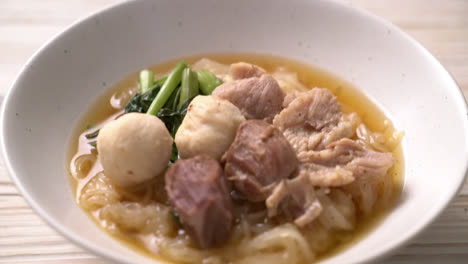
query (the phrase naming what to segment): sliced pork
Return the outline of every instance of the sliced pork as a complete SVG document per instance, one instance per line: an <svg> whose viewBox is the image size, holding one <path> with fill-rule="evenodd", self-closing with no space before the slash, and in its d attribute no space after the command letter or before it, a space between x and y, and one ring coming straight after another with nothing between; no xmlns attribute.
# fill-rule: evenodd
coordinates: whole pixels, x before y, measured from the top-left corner
<svg viewBox="0 0 468 264"><path fill-rule="evenodd" d="M343 114L339 103L333 94L328 89L315 88L308 92L296 94L290 98L285 109L274 118L273 125L280 129L296 152L300 164L298 171L298 176L308 175L314 186L329 187L336 187L349 184L354 181L356 177L360 177L364 175L374 175L378 177L385 174L393 163L393 156L389 153L376 152L363 146L356 141L349 139L354 136L357 128L361 122L356 113ZM370 164L377 166L373 169Z"/></svg>
<svg viewBox="0 0 468 264"><path fill-rule="evenodd" d="M351 183L355 180L353 172L341 166L337 166L331 167L322 166L312 163L304 163L299 166L299 171L298 173L299 177L305 176L309 178L310 183L314 186L321 187L337 187L345 185Z"/></svg>
<svg viewBox="0 0 468 264"><path fill-rule="evenodd" d="M351 230L355 227L356 217L356 208L351 196L338 188L329 188L325 189L323 188L316 191L318 199L323 208L321 213L317 220L324 227L328 229L343 230Z"/></svg>
<svg viewBox="0 0 468 264"><path fill-rule="evenodd" d="M337 124L342 114L340 105L333 94L328 89L320 88L315 88L307 92L299 94L274 120L274 125L282 131L289 129L297 131L316 132L326 127L333 126Z"/></svg>
<svg viewBox="0 0 468 264"><path fill-rule="evenodd" d="M328 131L324 131L319 134L323 135L320 142L316 147L316 149L323 149L332 143L341 139L346 138L350 138L355 135L356 129L361 122L359 116L355 113L351 113L347 114L343 114L340 118L336 126L332 128Z"/></svg>
<svg viewBox="0 0 468 264"><path fill-rule="evenodd" d="M275 216L280 212L290 220L294 220L294 222L297 226L302 227L310 223L318 217L322 211L322 207L315 194L314 187L307 175L302 175L289 180L284 180L276 186L266 201L269 217Z"/></svg>
<svg viewBox="0 0 468 264"><path fill-rule="evenodd" d="M201 155L189 159L179 160L169 168L165 175L166 189L169 200L176 210L185 229L192 238L199 248L210 248L220 244L226 241L230 234L233 221L233 205L221 166L215 159L205 155Z"/></svg>
<svg viewBox="0 0 468 264"><path fill-rule="evenodd" d="M356 141L347 138L343 138L328 145L326 149L318 151L310 151L301 153L298 157L301 162L318 164L327 166L346 165L346 168L351 170L354 174L361 175L368 174L380 176L385 175L387 170L393 165L394 159L393 155L388 152L378 152L367 148L363 146Z"/></svg>
<svg viewBox="0 0 468 264"><path fill-rule="evenodd" d="M346 138L344 138L330 144L326 149L318 151L307 151L299 153L298 158L301 164L299 167L299 175L309 175L315 186L341 186L351 183L356 178L370 177L379 178L385 176L387 172L392 166L394 162L394 156L390 153L377 152L364 147L356 141Z"/></svg>
<svg viewBox="0 0 468 264"><path fill-rule="evenodd" d="M274 118L273 125L280 129L293 147L298 155L305 151L324 149L329 144L339 139L354 136L356 128L360 124L360 120L356 113L346 114L342 114L340 104L329 90L320 88L315 88L308 92L292 94L286 97L283 103L284 109Z"/></svg>
<svg viewBox="0 0 468 264"><path fill-rule="evenodd" d="M255 65L243 62L241 62L237 63L231 64L230 69L230 76L231 74L233 80L245 79L247 78L256 77L260 77L266 73L266 71L260 67Z"/></svg>
<svg viewBox="0 0 468 264"><path fill-rule="evenodd" d="M226 82L215 89L212 95L229 101L240 109L247 119L264 119L268 121L273 120L274 116L280 112L285 95L274 78L269 75L263 75L260 77L254 77Z"/></svg>
<svg viewBox="0 0 468 264"><path fill-rule="evenodd" d="M237 191L247 199L251 201L261 201L265 199L275 184L284 179L288 178L296 168L297 162L295 152L279 130L273 126L263 121L255 120L247 120L240 125L237 131L235 140L222 159L225 164L225 174L230 182L232 182Z"/></svg>

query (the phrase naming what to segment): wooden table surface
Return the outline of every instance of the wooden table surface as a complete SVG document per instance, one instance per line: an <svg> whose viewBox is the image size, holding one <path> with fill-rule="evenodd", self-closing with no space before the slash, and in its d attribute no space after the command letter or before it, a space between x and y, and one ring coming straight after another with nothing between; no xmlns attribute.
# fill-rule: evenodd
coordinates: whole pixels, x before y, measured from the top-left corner
<svg viewBox="0 0 468 264"><path fill-rule="evenodd" d="M468 0L356 0L350 1L336 0L346 4L366 9L391 21L418 40L435 55L454 76L467 98L468 94ZM42 44L77 19L118 1L112 0L0 0L0 96L4 95L23 64ZM28 205L12 183L2 162L0 160L0 263L35 263L56 264L60 263L87 264L98 264L106 262L77 247L58 234L42 221ZM383 262L388 263L468 263L468 182L456 198L440 217L425 231L407 246L399 250Z"/></svg>

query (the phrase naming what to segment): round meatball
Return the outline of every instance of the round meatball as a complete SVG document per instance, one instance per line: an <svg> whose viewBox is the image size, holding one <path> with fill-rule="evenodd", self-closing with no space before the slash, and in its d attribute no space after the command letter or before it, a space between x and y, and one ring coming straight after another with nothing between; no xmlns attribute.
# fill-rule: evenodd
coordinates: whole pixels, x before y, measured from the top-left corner
<svg viewBox="0 0 468 264"><path fill-rule="evenodd" d="M167 167L171 154L173 141L171 136L162 121L155 116L147 114L135 113L129 113L121 117L106 124L100 131L97 140L97 147L99 155L99 159L106 175L116 184L123 187L130 187L146 181L163 172Z"/></svg>
<svg viewBox="0 0 468 264"><path fill-rule="evenodd" d="M279 130L273 126L263 121L257 120L249 120L242 123L239 127L234 141L223 158L225 165L225 174L229 180L233 183L236 190L245 198L251 201L262 201L267 198L271 190L276 184L292 175L298 163L295 152L287 140Z"/></svg>
<svg viewBox="0 0 468 264"><path fill-rule="evenodd" d="M207 155L217 160L224 154L234 140L237 128L245 119L239 109L227 100L211 96L196 96L189 106L185 117L175 136L175 140L179 153L182 158L188 158L203 154Z"/></svg>

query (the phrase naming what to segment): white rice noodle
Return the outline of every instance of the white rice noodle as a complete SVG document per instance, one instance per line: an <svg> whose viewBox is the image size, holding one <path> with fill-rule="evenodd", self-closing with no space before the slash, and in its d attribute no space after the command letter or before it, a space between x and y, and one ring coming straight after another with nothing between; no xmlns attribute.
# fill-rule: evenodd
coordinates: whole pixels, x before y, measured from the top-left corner
<svg viewBox="0 0 468 264"><path fill-rule="evenodd" d="M333 235L333 231L322 226L320 221L316 221L309 226L308 225L309 230L303 233L309 243L310 247L311 247L311 251L317 254L324 252L330 248L335 242L335 239Z"/></svg>
<svg viewBox="0 0 468 264"><path fill-rule="evenodd" d="M122 90L124 91L118 91L111 96L110 102L111 106L115 109L120 110L124 109L127 104L134 95L138 92L140 88L137 86L131 87L133 88Z"/></svg>
<svg viewBox="0 0 468 264"><path fill-rule="evenodd" d="M321 195L317 197L322 205L323 210L318 219L318 220L324 227L328 229L347 230L351 230L354 228L355 218L355 211L354 204L350 196L346 195L341 191L335 189L331 191L330 195Z"/></svg>
<svg viewBox="0 0 468 264"><path fill-rule="evenodd" d="M223 80L225 82L233 79L229 76L230 67L229 65L223 64L217 62L206 58L203 58L192 64L192 70L196 71L204 69L213 73L219 78Z"/></svg>
<svg viewBox="0 0 468 264"><path fill-rule="evenodd" d="M387 152L389 151L386 145L385 144L385 138L383 134L382 133L374 132L370 131L365 124L361 123L357 128L356 130L356 134L358 138L360 143L364 145L365 147L381 152Z"/></svg>
<svg viewBox="0 0 468 264"><path fill-rule="evenodd" d="M209 251L204 251L197 249L190 245L189 239L182 239L179 237L175 238L165 237L160 241L160 252L163 257L170 260L175 263L202 263L204 259L209 257Z"/></svg>
<svg viewBox="0 0 468 264"><path fill-rule="evenodd" d="M256 262L245 261L241 263L258 263L260 264L275 263L279 262L271 262L271 258L268 257L268 253L278 253L278 249L282 254L283 258L287 259L289 263L298 263L304 260L305 264L309 262L315 257L311 251L307 241L295 225L287 223L273 228L247 241L240 246L240 249L242 253L249 256L258 256L254 259ZM269 260L269 262L264 262L259 259L259 254L266 257L266 261Z"/></svg>
<svg viewBox="0 0 468 264"><path fill-rule="evenodd" d="M272 73L273 78L276 79L281 89L287 94L297 92L304 92L310 90L308 87L301 83L299 79L298 78L297 73L293 72L289 72L284 69L285 68L280 67L276 71Z"/></svg>
<svg viewBox="0 0 468 264"><path fill-rule="evenodd" d="M110 182L108 178L101 172L93 176L93 175L87 176L92 178L87 181L82 188L77 191L79 195L78 201L81 207L86 210L90 210L92 211L103 207L109 204L115 203L120 201L121 196L114 186Z"/></svg>
<svg viewBox="0 0 468 264"><path fill-rule="evenodd" d="M343 189L352 195L353 199L361 212L365 214L370 214L378 198L378 190L374 189L375 180L367 178L359 178L349 185L345 186Z"/></svg>
<svg viewBox="0 0 468 264"><path fill-rule="evenodd" d="M98 157L94 154L84 154L77 157L73 160L71 168L71 173L74 178L78 180L86 177L92 168L95 163Z"/></svg>
<svg viewBox="0 0 468 264"><path fill-rule="evenodd" d="M122 202L120 203L110 204L101 209L100 214L100 218L105 219L114 223L123 231L134 232L144 234L153 233L157 235L168 235L176 233L176 227L172 218L171 217L170 209L166 206L158 203L154 203L147 205L141 205L140 203L130 202Z"/></svg>
<svg viewBox="0 0 468 264"><path fill-rule="evenodd" d="M246 257L232 263L235 264L272 264L270 263L279 264L285 264L294 263L284 257L283 253L276 252L278 253L268 253L255 255Z"/></svg>

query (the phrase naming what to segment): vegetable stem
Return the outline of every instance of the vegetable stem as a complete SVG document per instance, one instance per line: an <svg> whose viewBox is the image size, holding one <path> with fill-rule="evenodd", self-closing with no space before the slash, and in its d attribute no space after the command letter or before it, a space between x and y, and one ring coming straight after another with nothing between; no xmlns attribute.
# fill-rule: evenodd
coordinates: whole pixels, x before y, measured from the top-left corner
<svg viewBox="0 0 468 264"><path fill-rule="evenodd" d="M197 74L191 71L189 67L185 68L182 74L182 79L181 83L180 96L178 107L180 109L181 109L183 104L189 99L195 97L199 93L198 89L199 89Z"/></svg>
<svg viewBox="0 0 468 264"><path fill-rule="evenodd" d="M154 83L159 86L162 87L166 80L167 80L168 76L169 75L166 75L162 77L155 81Z"/></svg>
<svg viewBox="0 0 468 264"><path fill-rule="evenodd" d="M174 69L168 76L161 89L151 104L147 112L148 114L157 115L168 99L174 90L179 84L181 81L182 76L182 72L187 66L186 62L180 61Z"/></svg>
<svg viewBox="0 0 468 264"><path fill-rule="evenodd" d="M206 70L198 70L197 75L199 83L199 87L201 91L204 95L210 95L216 87L223 83L220 79L219 79L212 73Z"/></svg>
<svg viewBox="0 0 468 264"><path fill-rule="evenodd" d="M177 109L178 103L180 96L180 86L176 88L176 89L170 97L168 101L164 107L168 107L169 108L173 111L176 111Z"/></svg>
<svg viewBox="0 0 468 264"><path fill-rule="evenodd" d="M139 77L139 81L141 92L142 93L144 93L150 89L154 86L154 75L152 71L146 69L141 71Z"/></svg>

